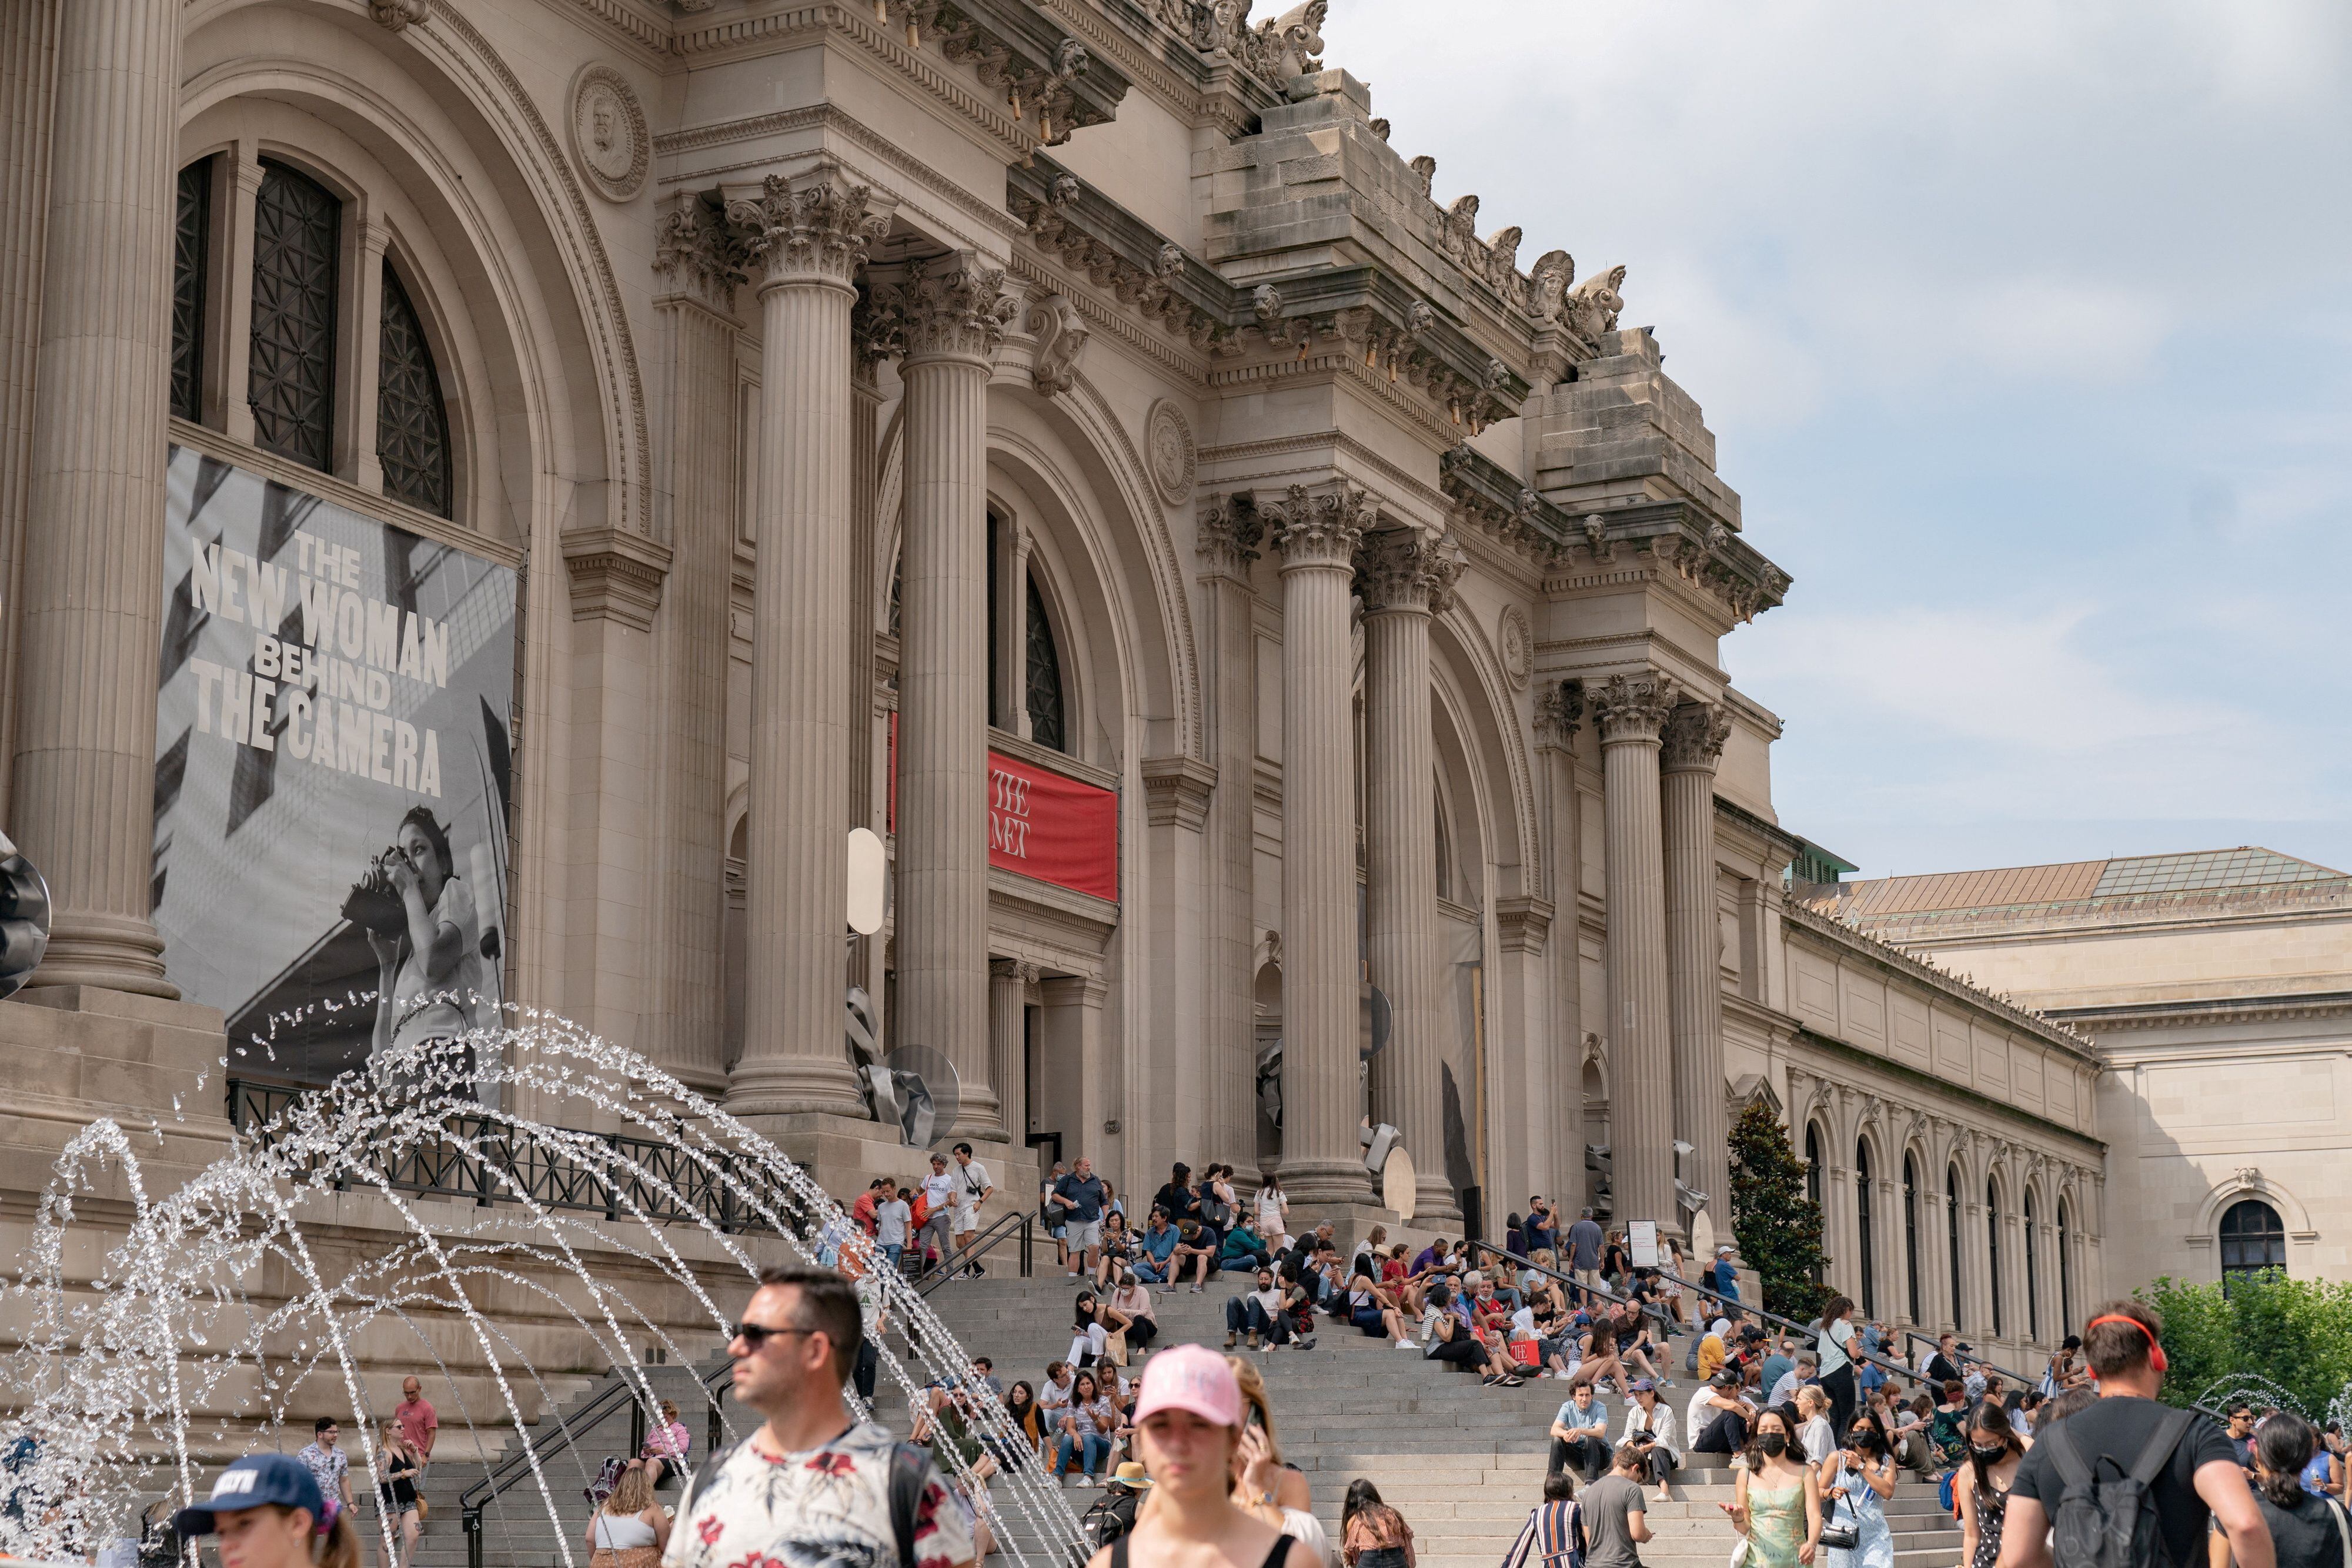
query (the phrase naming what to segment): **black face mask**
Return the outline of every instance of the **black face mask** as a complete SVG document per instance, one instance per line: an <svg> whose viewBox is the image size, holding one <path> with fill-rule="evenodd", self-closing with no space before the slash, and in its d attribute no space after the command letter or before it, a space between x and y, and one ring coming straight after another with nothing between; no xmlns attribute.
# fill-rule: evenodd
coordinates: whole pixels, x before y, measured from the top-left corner
<svg viewBox="0 0 2352 1568"><path fill-rule="evenodd" d="M1758 1437L1758 1446L1760 1451L1768 1457L1779 1457L1787 1449L1788 1439L1782 1434L1771 1433Z"/></svg>
<svg viewBox="0 0 2352 1568"><path fill-rule="evenodd" d="M1881 1440L1878 1433L1874 1429L1865 1428L1852 1432L1849 1438L1850 1446L1862 1454L1875 1454L1881 1447Z"/></svg>
<svg viewBox="0 0 2352 1568"><path fill-rule="evenodd" d="M1987 1464L1997 1463L2009 1453L2009 1447L2005 1444L1989 1446L1971 1444L1971 1453L1976 1458Z"/></svg>

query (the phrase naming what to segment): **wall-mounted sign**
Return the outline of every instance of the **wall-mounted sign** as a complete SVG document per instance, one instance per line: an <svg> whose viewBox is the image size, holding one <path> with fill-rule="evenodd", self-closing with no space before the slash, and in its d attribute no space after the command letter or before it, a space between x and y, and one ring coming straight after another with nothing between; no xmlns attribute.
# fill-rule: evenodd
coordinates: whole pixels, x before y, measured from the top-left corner
<svg viewBox="0 0 2352 1568"><path fill-rule="evenodd" d="M990 865L1107 900L1118 899L1118 831L1117 793L992 749L988 754L988 824ZM889 727L889 822L896 828L898 715L892 714Z"/></svg>

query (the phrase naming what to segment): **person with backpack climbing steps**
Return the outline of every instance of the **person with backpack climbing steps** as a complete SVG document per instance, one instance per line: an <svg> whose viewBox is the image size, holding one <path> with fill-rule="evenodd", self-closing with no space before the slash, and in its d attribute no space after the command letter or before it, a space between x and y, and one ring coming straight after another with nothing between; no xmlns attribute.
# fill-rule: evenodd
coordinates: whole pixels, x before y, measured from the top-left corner
<svg viewBox="0 0 2352 1568"><path fill-rule="evenodd" d="M2099 1307L2081 1337L2101 1397L2080 1411L2045 1426L2016 1472L2007 1507L1997 1568L2199 1568L2210 1521L2225 1533L2236 1568L2276 1568L2272 1539L2228 1439L2207 1416L2158 1403L2166 1367L2160 1315L2139 1301L2118 1301Z"/></svg>
<svg viewBox="0 0 2352 1568"><path fill-rule="evenodd" d="M864 1562L883 1568L971 1568L976 1557L973 1515L940 1476L927 1449L898 1441L883 1427L854 1420L842 1396L862 1338L860 1304L850 1282L829 1271L768 1269L729 1341L735 1398L765 1418L747 1437L703 1464L679 1504L662 1568L718 1568L743 1563Z"/></svg>

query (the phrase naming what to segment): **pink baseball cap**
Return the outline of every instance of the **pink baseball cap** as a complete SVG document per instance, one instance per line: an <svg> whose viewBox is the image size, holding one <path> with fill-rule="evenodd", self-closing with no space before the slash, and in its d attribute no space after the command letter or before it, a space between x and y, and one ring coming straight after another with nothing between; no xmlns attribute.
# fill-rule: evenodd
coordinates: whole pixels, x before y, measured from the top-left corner
<svg viewBox="0 0 2352 1568"><path fill-rule="evenodd" d="M1160 1410L1185 1410L1220 1427L1238 1427L1243 1419L1243 1402L1235 1375L1224 1358L1203 1345L1188 1344L1173 1347L1152 1357L1145 1369L1134 1417L1137 1424Z"/></svg>

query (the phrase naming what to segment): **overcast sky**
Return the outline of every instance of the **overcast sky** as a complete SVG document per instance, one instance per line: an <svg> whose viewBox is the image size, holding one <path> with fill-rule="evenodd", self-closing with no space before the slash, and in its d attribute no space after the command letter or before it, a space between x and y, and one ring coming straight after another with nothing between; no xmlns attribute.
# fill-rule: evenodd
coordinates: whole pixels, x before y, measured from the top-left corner
<svg viewBox="0 0 2352 1568"><path fill-rule="evenodd" d="M2284 0L1985 0L1928 7L1862 0L1333 0L1325 59L1368 80L1400 153L1434 155L1438 200L1479 193L1482 232L1520 225L1523 258L1565 246L1584 275L1624 262L1625 325L1655 325L1672 375L1705 406L1723 475L1744 497L1746 537L1797 580L1787 602L1724 644L1735 682L1787 723L1774 758L1780 821L1879 875L2257 843L2352 870L2352 6Z"/></svg>

